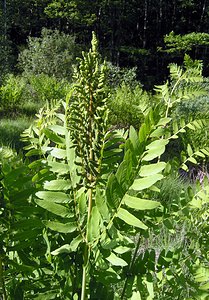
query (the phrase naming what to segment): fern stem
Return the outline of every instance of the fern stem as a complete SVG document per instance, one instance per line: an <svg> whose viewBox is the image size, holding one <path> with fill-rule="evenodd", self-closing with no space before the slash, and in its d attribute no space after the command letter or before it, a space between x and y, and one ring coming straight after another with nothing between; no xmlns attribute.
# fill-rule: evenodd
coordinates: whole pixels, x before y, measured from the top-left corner
<svg viewBox="0 0 209 300"><path fill-rule="evenodd" d="M169 110L171 106L170 107L171 103L171 98L175 90L182 78L181 76L179 79L178 77L178 79L174 85L171 91L168 103L167 102L167 107L165 116L167 119L169 111Z"/></svg>
<svg viewBox="0 0 209 300"><path fill-rule="evenodd" d="M0 286L2 289L3 296L3 300L7 300L7 296L5 287L5 283L3 273L3 264L2 257L0 254Z"/></svg>
<svg viewBox="0 0 209 300"><path fill-rule="evenodd" d="M131 274L132 269L136 259L140 244L141 240L141 237L139 236L135 250L131 261L129 265L129 267L127 273L127 274ZM125 295L126 290L128 282L128 278L129 278L127 275L124 285L123 290L121 296L121 300L123 300Z"/></svg>
<svg viewBox="0 0 209 300"><path fill-rule="evenodd" d="M86 298L86 286L87 270L85 265L85 261L83 267L82 283L81 299L81 300L85 300ZM87 249L86 247L85 251Z"/></svg>
<svg viewBox="0 0 209 300"><path fill-rule="evenodd" d="M81 300L85 300L86 298L87 280L88 267L90 254L90 248L88 244L88 226L90 219L92 207L93 193L92 187L89 192L88 207L87 227L86 234L86 242L84 252L84 259L83 268L82 283Z"/></svg>
<svg viewBox="0 0 209 300"><path fill-rule="evenodd" d="M84 253L83 273L82 278L82 285L81 300L85 300L86 296L87 282L87 278L88 268L90 253L90 248L88 244L88 233L89 223L91 215L93 198L93 190L92 185L94 181L94 177L93 176L91 168L89 171L90 172L89 176L90 186L88 201L88 211L87 222L86 237L86 241ZM92 134L93 127L92 129L93 121L93 93L91 85L89 85L90 96L89 101L90 99L89 106L89 127L88 125L89 131L89 139L88 143L90 147L90 150L88 160L90 163L93 159L93 144L92 146L93 140L93 132Z"/></svg>

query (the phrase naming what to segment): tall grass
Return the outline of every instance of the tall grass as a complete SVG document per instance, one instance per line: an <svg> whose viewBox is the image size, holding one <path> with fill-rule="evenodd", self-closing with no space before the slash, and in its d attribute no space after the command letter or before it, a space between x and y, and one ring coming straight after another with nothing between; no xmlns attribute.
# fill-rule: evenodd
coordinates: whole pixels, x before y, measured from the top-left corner
<svg viewBox="0 0 209 300"><path fill-rule="evenodd" d="M19 150L23 147L23 143L20 139L20 134L28 127L29 127L32 122L32 118L20 117L16 119L5 119L5 118L0 120L0 145L3 146L8 146L12 148L14 148L18 151Z"/></svg>

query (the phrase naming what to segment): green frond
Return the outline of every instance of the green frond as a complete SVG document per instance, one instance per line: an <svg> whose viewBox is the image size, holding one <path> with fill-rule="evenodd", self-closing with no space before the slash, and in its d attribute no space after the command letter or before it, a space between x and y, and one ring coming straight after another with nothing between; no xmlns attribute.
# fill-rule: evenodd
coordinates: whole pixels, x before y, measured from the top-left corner
<svg viewBox="0 0 209 300"><path fill-rule="evenodd" d="M170 72L170 76L172 80L180 80L182 77L183 71L181 67L176 64L170 64L169 66Z"/></svg>

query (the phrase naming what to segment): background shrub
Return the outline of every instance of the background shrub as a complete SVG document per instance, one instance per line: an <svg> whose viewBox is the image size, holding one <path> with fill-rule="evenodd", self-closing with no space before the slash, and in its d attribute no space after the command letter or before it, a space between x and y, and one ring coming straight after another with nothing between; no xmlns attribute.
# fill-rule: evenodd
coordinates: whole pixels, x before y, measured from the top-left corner
<svg viewBox="0 0 209 300"><path fill-rule="evenodd" d="M136 67L130 68L122 68L114 65L110 62L107 62L108 70L108 81L111 87L117 87L124 83L133 87L140 83L136 80L137 75L136 72L137 72L137 68Z"/></svg>
<svg viewBox="0 0 209 300"><path fill-rule="evenodd" d="M25 96L33 102L45 103L47 101L57 100L64 99L70 86L69 82L66 80L59 80L54 77L45 74L35 75L31 74L31 75L27 77L27 87Z"/></svg>
<svg viewBox="0 0 209 300"><path fill-rule="evenodd" d="M151 98L148 93L143 90L140 84L139 84L134 87L132 87L124 82L112 93L111 99L109 103L110 115L110 121L112 125L116 125L119 127L129 127L131 124L137 128L139 127L144 118L144 115L148 109L150 105Z"/></svg>
<svg viewBox="0 0 209 300"><path fill-rule="evenodd" d="M5 79L0 89L0 108L5 111L15 110L21 103L26 83L24 78L20 76L14 76L13 74L9 74Z"/></svg>
<svg viewBox="0 0 209 300"><path fill-rule="evenodd" d="M197 97L193 99L182 101L178 104L175 114L177 118L183 117L187 121L192 118L195 119L203 119L206 121L206 125L204 128L200 128L195 131L191 131L186 135L182 135L181 139L182 145L186 146L189 142L193 149L197 149L209 146L208 131L209 133L209 118L208 114L209 108L209 99L208 95L202 95L204 96Z"/></svg>
<svg viewBox="0 0 209 300"><path fill-rule="evenodd" d="M60 32L57 30L50 30L44 28L41 33L41 37L28 37L28 48L23 50L19 55L18 61L20 70L27 74L34 74L38 75L43 73L49 76L53 76L57 78L67 78L71 80L72 72L72 67L75 62L75 55L78 56L78 47L75 43L75 39L73 36Z"/></svg>

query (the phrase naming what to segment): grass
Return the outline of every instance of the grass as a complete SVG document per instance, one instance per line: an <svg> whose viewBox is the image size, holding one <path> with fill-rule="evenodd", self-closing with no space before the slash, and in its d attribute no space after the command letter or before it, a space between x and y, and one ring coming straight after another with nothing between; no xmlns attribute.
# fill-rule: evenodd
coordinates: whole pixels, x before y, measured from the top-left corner
<svg viewBox="0 0 209 300"><path fill-rule="evenodd" d="M19 108L19 110L20 114L25 116L28 117L33 117L33 119L35 115L39 110L40 108L44 106L44 102L37 102L37 103L30 101L26 102Z"/></svg>
<svg viewBox="0 0 209 300"><path fill-rule="evenodd" d="M14 110L6 110L1 109L0 112L0 146L3 146L10 147L18 151L21 150L24 145L24 143L20 140L20 136L23 131L30 126L34 119L35 115L43 105L43 103L37 102L33 102L29 100L28 102L21 103L23 104Z"/></svg>
<svg viewBox="0 0 209 300"><path fill-rule="evenodd" d="M12 148L14 148L18 151L22 148L24 144L23 143L20 139L20 136L23 131L30 126L33 120L32 118L25 117L21 116L16 119L5 119L5 118L0 120L0 145L3 146L8 146Z"/></svg>
<svg viewBox="0 0 209 300"><path fill-rule="evenodd" d="M189 180L184 180L180 178L178 174L172 174L166 178L159 183L158 188L160 189L160 193L154 192L149 195L152 200L158 201L162 204L163 208L162 220L158 224L157 228L153 227L153 229L150 228L149 237L142 238L141 246L139 252L143 253L148 250L154 249L157 257L162 250L169 251L174 251L184 245L188 231L190 228L185 220L185 217L181 210L184 208L191 199L189 199L188 190L189 187L195 189L195 184L192 186ZM150 211L151 216L155 218L155 212Z"/></svg>

